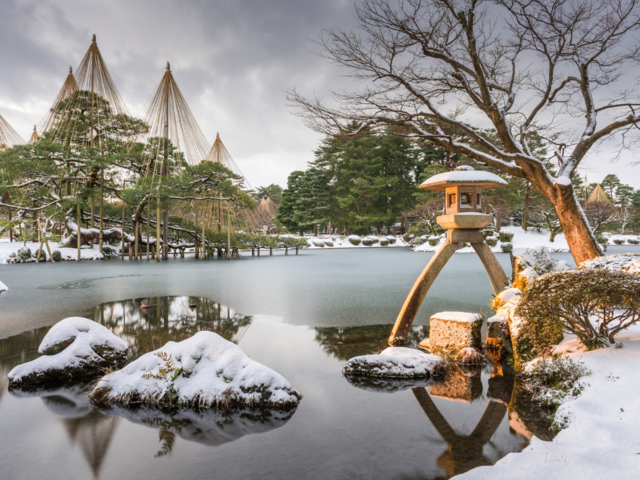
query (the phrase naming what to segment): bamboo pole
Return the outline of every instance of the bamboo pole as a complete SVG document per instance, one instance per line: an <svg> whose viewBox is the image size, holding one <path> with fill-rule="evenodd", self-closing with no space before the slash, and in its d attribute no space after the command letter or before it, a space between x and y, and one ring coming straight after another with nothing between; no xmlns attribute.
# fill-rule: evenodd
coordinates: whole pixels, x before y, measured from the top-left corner
<svg viewBox="0 0 640 480"><path fill-rule="evenodd" d="M161 216L160 199L158 196L157 201L157 216L156 239L156 260L160 262L160 230Z"/></svg>
<svg viewBox="0 0 640 480"><path fill-rule="evenodd" d="M206 243L205 232L206 214L205 216L206 211L206 207L205 202L203 202L202 207L202 231L201 238L202 236L201 255L201 259L204 260L206 259L206 254L205 247Z"/></svg>
<svg viewBox="0 0 640 480"><path fill-rule="evenodd" d="M150 204L151 203L147 202L147 233L146 237L147 245L146 258L148 262L150 258L150 251L149 253L150 247Z"/></svg>
<svg viewBox="0 0 640 480"><path fill-rule="evenodd" d="M95 199L94 198L93 185L92 183L91 192L91 203L90 207L91 211L90 228L93 229L95 225L94 222ZM94 245L93 237L91 237L90 243L92 250Z"/></svg>
<svg viewBox="0 0 640 480"><path fill-rule="evenodd" d="M227 199L227 208L228 228L228 236L227 241L228 239L227 254L227 258L229 261L230 257L230 252L231 244L230 240L231 226L231 218L229 206L229 201Z"/></svg>
<svg viewBox="0 0 640 480"><path fill-rule="evenodd" d="M41 227L40 220L41 219L37 218L37 226L39 234L40 242L40 244L38 252L36 257L36 261L39 262L43 245L43 242L41 232Z"/></svg>
<svg viewBox="0 0 640 480"><path fill-rule="evenodd" d="M100 225L99 240L99 248L101 252L103 249L103 216L104 194L104 171L102 168L101 172L102 174L101 178L100 193L100 222L99 227Z"/></svg>
<svg viewBox="0 0 640 480"><path fill-rule="evenodd" d="M121 198L122 202L122 224L121 245L121 260L124 260L124 256L125 232L125 207L124 200L125 199ZM125 188L125 181L123 178L123 192Z"/></svg>
<svg viewBox="0 0 640 480"><path fill-rule="evenodd" d="M80 261L81 259L81 237L80 216L80 204L78 201L77 206L77 256L77 260Z"/></svg>
<svg viewBox="0 0 640 480"><path fill-rule="evenodd" d="M199 219L199 211L200 207L198 203L194 201L195 207L195 222L196 232L197 230ZM195 246L194 250L195 258L197 259L199 258L200 246L196 237L195 242Z"/></svg>

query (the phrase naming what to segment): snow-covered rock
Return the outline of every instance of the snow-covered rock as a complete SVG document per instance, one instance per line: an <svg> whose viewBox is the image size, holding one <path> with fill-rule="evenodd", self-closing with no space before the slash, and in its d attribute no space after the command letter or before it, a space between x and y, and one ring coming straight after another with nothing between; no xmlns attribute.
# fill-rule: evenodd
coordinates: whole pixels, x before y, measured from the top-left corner
<svg viewBox="0 0 640 480"><path fill-rule="evenodd" d="M59 322L52 327L41 342L38 351L42 356L30 362L15 367L9 374L9 379L12 387L30 388L34 386L79 379L97 375L105 369L121 366L126 361L127 353L127 344L102 325L82 317L70 317Z"/></svg>
<svg viewBox="0 0 640 480"><path fill-rule="evenodd" d="M302 397L283 376L251 359L236 345L213 332L202 331L181 342L169 342L159 349L144 355L121 370L104 376L91 394L92 399L99 403L118 403L125 404L136 403L170 405L188 405L204 407L231 407L235 405L285 407L297 405Z"/></svg>
<svg viewBox="0 0 640 480"><path fill-rule="evenodd" d="M603 257L599 257L595 259L586 261L580 264L576 269L598 269L602 268L612 270L619 270L634 274L640 274L640 253L628 253L626 254L620 254Z"/></svg>
<svg viewBox="0 0 640 480"><path fill-rule="evenodd" d="M265 433L281 427L288 422L295 412L295 409L279 410L241 408L230 410L181 408L168 411L151 406L143 406L133 409L118 405L112 405L101 410L105 415L121 417L133 423L153 428L166 430L185 440L211 446L217 446L232 442L246 435Z"/></svg>
<svg viewBox="0 0 640 480"><path fill-rule="evenodd" d="M8 287L1 281L0 282L0 292L7 291L8 291Z"/></svg>
<svg viewBox="0 0 640 480"><path fill-rule="evenodd" d="M346 361L342 371L346 375L362 375L378 377L439 377L446 373L445 363L440 357L411 348L401 347L389 347L379 354L358 356Z"/></svg>

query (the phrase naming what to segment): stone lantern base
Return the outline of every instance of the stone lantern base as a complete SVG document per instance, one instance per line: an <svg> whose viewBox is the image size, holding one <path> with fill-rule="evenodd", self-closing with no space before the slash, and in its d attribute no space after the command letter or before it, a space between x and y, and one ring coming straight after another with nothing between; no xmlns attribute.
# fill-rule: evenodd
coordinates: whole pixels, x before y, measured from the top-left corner
<svg viewBox="0 0 640 480"><path fill-rule="evenodd" d="M478 228L452 228L447 233L447 240L437 251L414 284L397 318L389 339L391 345L404 345L416 315L431 286L444 266L459 247L466 243L471 245L482 262L496 296L509 285L508 280L500 264L488 245L484 243L482 230ZM456 217L460 215L467 215L475 217L491 217L490 215L474 214L455 214L448 217ZM441 216L437 221L442 225L440 221Z"/></svg>

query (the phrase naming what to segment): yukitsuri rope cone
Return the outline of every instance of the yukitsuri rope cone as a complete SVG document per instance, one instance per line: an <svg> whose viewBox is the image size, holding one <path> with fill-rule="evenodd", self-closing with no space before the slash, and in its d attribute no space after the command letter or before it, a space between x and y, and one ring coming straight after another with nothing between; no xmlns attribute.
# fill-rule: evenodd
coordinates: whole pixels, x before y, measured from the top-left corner
<svg viewBox="0 0 640 480"><path fill-rule="evenodd" d="M72 95L79 90L78 85L74 76L72 66L69 67L69 72L62 86L53 103L51 108L37 126L34 127L34 132L39 132L42 134L50 130L55 124L55 113L60 103Z"/></svg>
<svg viewBox="0 0 640 480"><path fill-rule="evenodd" d="M16 145L24 144L23 140L4 118L0 114L0 151L6 148L10 148Z"/></svg>

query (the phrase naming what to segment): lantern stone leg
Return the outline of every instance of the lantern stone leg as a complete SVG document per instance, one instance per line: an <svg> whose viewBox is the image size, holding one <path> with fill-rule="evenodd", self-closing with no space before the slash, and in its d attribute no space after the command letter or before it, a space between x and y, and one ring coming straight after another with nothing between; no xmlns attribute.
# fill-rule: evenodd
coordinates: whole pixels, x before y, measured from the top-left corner
<svg viewBox="0 0 640 480"><path fill-rule="evenodd" d="M451 243L447 240L437 251L414 284L398 316L389 339L390 345L401 345L405 344L410 329L420 307L432 284L442 269L458 248L458 244Z"/></svg>
<svg viewBox="0 0 640 480"><path fill-rule="evenodd" d="M492 285L493 290L496 295L505 289L509 284L507 277L500 264L488 245L484 243L472 243L471 245L474 249L481 260Z"/></svg>

